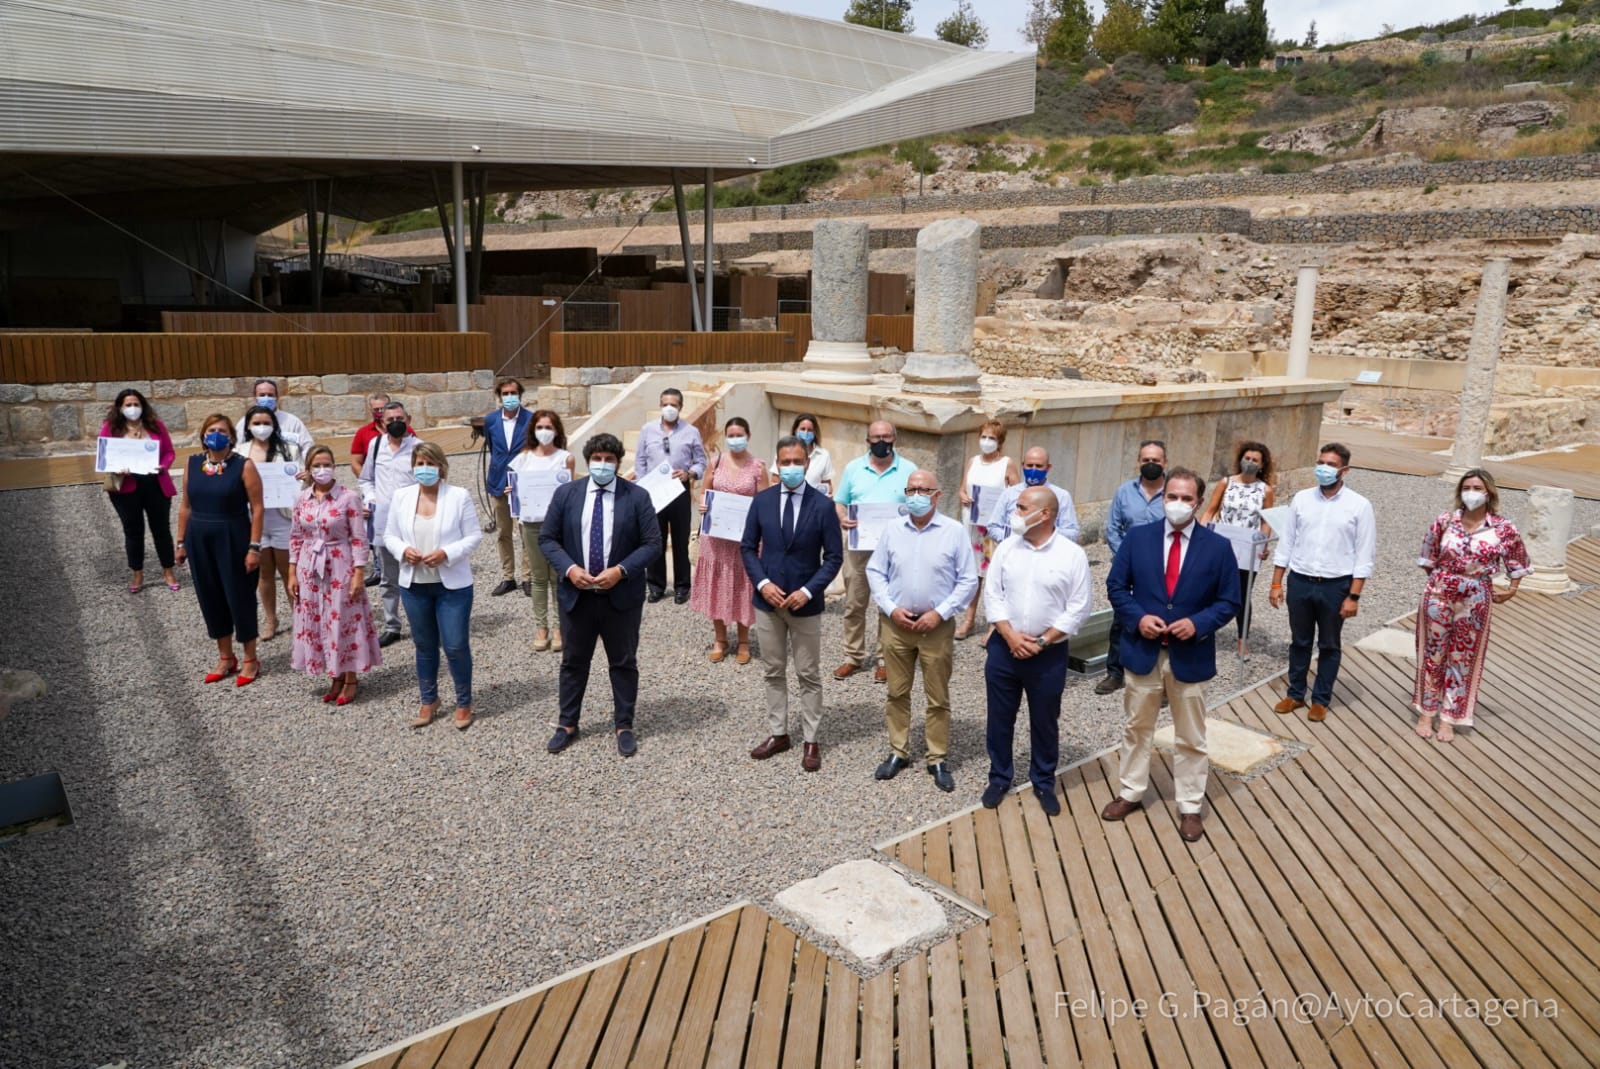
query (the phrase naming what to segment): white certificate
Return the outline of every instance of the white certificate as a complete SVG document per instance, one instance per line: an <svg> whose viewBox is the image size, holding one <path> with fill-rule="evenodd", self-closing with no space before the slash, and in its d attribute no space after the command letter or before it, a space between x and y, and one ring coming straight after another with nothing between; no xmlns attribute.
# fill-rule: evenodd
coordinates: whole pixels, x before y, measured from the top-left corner
<svg viewBox="0 0 1600 1069"><path fill-rule="evenodd" d="M978 526L986 526L1000 523L1001 518L998 514L1000 502L1004 495L1004 489L973 484L969 489L969 495L972 501L969 511L969 523Z"/></svg>
<svg viewBox="0 0 1600 1069"><path fill-rule="evenodd" d="M1234 551L1238 568L1245 571L1258 572L1260 565L1260 549L1267 539L1260 532L1247 528L1218 522L1214 524L1213 530L1228 539Z"/></svg>
<svg viewBox="0 0 1600 1069"><path fill-rule="evenodd" d="M290 461L272 461L255 464L262 483L263 508L292 508L303 486L296 477L300 471L300 464Z"/></svg>
<svg viewBox="0 0 1600 1069"><path fill-rule="evenodd" d="M857 522L857 526L849 531L849 549L859 551L870 551L876 549L883 534L890 524L899 520L905 513L905 506L897 503L864 503L847 506L849 517Z"/></svg>
<svg viewBox="0 0 1600 1069"><path fill-rule="evenodd" d="M669 462L663 462L658 468L638 478L636 485L650 493L654 509L658 513L687 491L685 486L671 476L672 469Z"/></svg>
<svg viewBox="0 0 1600 1069"><path fill-rule="evenodd" d="M99 437L97 443L95 473L114 473L126 471L131 474L155 474L159 468L159 442L152 438L114 437Z"/></svg>
<svg viewBox="0 0 1600 1069"><path fill-rule="evenodd" d="M705 495L708 510L702 518L701 533L710 537L737 542L742 541L748 514L754 499L748 496L724 492L707 491Z"/></svg>
<svg viewBox="0 0 1600 1069"><path fill-rule="evenodd" d="M1283 505L1261 510L1260 515L1263 522L1271 531L1275 535L1280 537L1287 528L1290 522L1291 506Z"/></svg>
<svg viewBox="0 0 1600 1069"><path fill-rule="evenodd" d="M509 475L512 512L525 522L538 523L543 521L556 489L570 480L570 473L563 467L558 469L527 472L509 471Z"/></svg>

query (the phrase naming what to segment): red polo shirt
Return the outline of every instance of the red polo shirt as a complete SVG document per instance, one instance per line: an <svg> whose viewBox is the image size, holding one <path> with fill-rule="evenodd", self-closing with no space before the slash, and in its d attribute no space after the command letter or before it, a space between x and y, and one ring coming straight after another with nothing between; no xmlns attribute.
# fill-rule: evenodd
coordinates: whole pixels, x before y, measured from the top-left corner
<svg viewBox="0 0 1600 1069"><path fill-rule="evenodd" d="M352 441L352 459L359 463L364 463L365 457L373 441L383 435L385 431L381 423L370 422L359 429L355 434Z"/></svg>

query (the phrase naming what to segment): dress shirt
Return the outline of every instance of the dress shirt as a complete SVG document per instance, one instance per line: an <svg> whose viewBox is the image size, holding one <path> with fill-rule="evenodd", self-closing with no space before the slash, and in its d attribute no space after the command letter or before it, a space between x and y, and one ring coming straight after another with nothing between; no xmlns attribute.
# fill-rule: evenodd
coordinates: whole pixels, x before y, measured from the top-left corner
<svg viewBox="0 0 1600 1069"><path fill-rule="evenodd" d="M794 521L796 527L798 527L805 494L809 485L804 481L792 491L779 483L780 492L778 506L779 523L782 527L786 508L792 493ZM758 592L773 581L764 577L755 588ZM802 586L792 593L803 593L809 602L811 594L808 588ZM785 530L783 535L787 538L792 532Z"/></svg>
<svg viewBox="0 0 1600 1069"><path fill-rule="evenodd" d="M1152 497L1147 497L1139 479L1135 478L1120 485L1114 495L1107 517L1105 535L1107 543L1113 554L1118 550L1125 534L1133 526L1164 520L1164 492L1159 491Z"/></svg>
<svg viewBox="0 0 1600 1069"><path fill-rule="evenodd" d="M881 472L871 466L871 455L867 454L852 460L845 468L834 497L837 504L844 505L867 503L904 503L906 483L916 466L895 452L887 469Z"/></svg>
<svg viewBox="0 0 1600 1069"><path fill-rule="evenodd" d="M697 428L681 420L668 429L657 419L645 424L641 429L635 451L634 473L641 476L658 468L664 461L669 462L672 469L686 471L695 479L703 478L706 468L706 454L700 433Z"/></svg>
<svg viewBox="0 0 1600 1069"><path fill-rule="evenodd" d="M274 410L278 424L280 435L284 440L295 443L303 454L315 444L314 439L305 425L299 418L279 407ZM236 423L236 437L241 441L250 441L250 437L245 431L244 420L242 416Z"/></svg>
<svg viewBox="0 0 1600 1069"><path fill-rule="evenodd" d="M1045 483L1056 497L1058 505L1055 529L1073 542L1079 542L1080 528L1071 496L1067 490L1052 483ZM1010 518L1016 510L1022 493L1029 488L1024 482L1005 488L997 508L998 525L1002 530L999 541L1010 531Z"/></svg>
<svg viewBox="0 0 1600 1069"><path fill-rule="evenodd" d="M886 616L899 607L914 615L933 609L946 621L966 608L977 590L978 574L971 542L962 524L937 512L920 529L909 515L900 522L889 525L866 568L871 595Z"/></svg>
<svg viewBox="0 0 1600 1069"><path fill-rule="evenodd" d="M1164 576L1174 534L1181 536L1181 544L1179 554L1179 562L1180 575L1190 547L1195 524L1193 520L1180 530L1175 530L1170 521L1164 520L1164 534L1161 545L1161 554L1159 562Z"/></svg>
<svg viewBox="0 0 1600 1069"><path fill-rule="evenodd" d="M1303 575L1320 578L1335 578L1347 575L1364 580L1373 574L1375 563L1376 531L1374 510L1367 499L1343 485L1331 498L1316 486L1298 492L1291 501L1289 520L1279 535L1279 542L1274 558L1275 565Z"/></svg>
<svg viewBox="0 0 1600 1069"><path fill-rule="evenodd" d="M580 568L587 568L588 541L593 520L593 509L597 498L603 499L603 559L609 562L612 548L615 519L615 481L602 488L591 479L588 488L582 513L580 530L583 538L584 550L583 559L577 561Z"/></svg>
<svg viewBox="0 0 1600 1069"><path fill-rule="evenodd" d="M515 442L517 425L521 414L521 408L506 414L503 409L500 419L507 449L515 451L517 447Z"/></svg>
<svg viewBox="0 0 1600 1069"><path fill-rule="evenodd" d="M1086 554L1080 546L1056 532L1037 548L1024 537L1009 537L994 550L987 572L984 599L985 617L992 623L1009 622L1018 633L1037 638L1052 628L1068 636L1077 634L1089 617L1091 608L1091 576Z"/></svg>
<svg viewBox="0 0 1600 1069"><path fill-rule="evenodd" d="M828 451L820 445L815 445L810 453L806 468L805 482L814 488L822 490L824 484L832 484L835 478L834 468ZM771 466L771 474L775 480L779 475L779 465L774 461Z"/></svg>
<svg viewBox="0 0 1600 1069"><path fill-rule="evenodd" d="M412 454L422 440L413 434L407 434L396 450L392 446L392 441L387 434L376 440L369 459L364 462L360 483L363 500L372 508L375 530L382 531L386 529L388 507L396 492L405 487L417 484L412 472Z"/></svg>

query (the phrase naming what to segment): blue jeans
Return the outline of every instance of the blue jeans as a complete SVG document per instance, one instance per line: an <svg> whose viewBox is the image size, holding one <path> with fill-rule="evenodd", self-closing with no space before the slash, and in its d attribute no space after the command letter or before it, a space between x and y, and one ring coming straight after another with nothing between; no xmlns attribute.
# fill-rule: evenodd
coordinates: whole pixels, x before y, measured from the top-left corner
<svg viewBox="0 0 1600 1069"><path fill-rule="evenodd" d="M471 685L472 665L469 637L469 622L473 599L473 587L450 590L441 583L414 583L399 590L411 629L421 701L424 705L438 701L438 678L441 644L455 688L457 707L467 708L472 705Z"/></svg>
<svg viewBox="0 0 1600 1069"><path fill-rule="evenodd" d="M1291 631L1287 678L1287 696L1295 700L1305 701L1307 679L1313 645L1318 648L1318 667L1311 691L1311 703L1329 706L1341 658L1341 633L1344 620L1340 613L1342 603L1349 592L1352 579L1348 576L1319 581L1291 571L1287 577L1286 604Z"/></svg>
<svg viewBox="0 0 1600 1069"><path fill-rule="evenodd" d="M1053 791L1059 755L1059 717L1068 664L1067 642L1047 647L1031 658L1019 661L1012 656L1008 645L996 630L988 640L985 673L987 697L986 747L990 761L989 785L1009 789L1014 775L1013 745L1015 722L1023 697L1027 696L1030 733L1030 781L1038 790Z"/></svg>

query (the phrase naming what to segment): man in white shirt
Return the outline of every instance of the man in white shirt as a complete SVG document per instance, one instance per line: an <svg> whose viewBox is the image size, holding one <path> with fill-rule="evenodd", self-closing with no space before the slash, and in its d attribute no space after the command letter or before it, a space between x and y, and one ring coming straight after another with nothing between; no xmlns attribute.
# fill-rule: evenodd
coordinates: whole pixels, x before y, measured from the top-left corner
<svg viewBox="0 0 1600 1069"><path fill-rule="evenodd" d="M421 440L411 432L405 406L399 402L389 402L384 411L386 434L373 440L363 463L360 484L365 512L371 516L376 534L372 548L381 569L380 597L384 615L384 625L379 637L379 646L388 646L399 640L402 634L400 611L399 560L387 551L384 542L389 504L398 490L416 483L412 470L412 453Z"/></svg>
<svg viewBox="0 0 1600 1069"><path fill-rule="evenodd" d="M875 778L887 781L909 766L910 699L917 663L921 662L927 704L925 730L927 769L940 791L954 791L954 781L947 765L950 717L949 684L953 660L955 618L976 594L978 575L973 548L962 524L937 512L939 491L936 474L918 469L908 476L905 487L907 516L890 524L865 567L870 593L881 612L879 646L885 665L888 689L886 717L891 753L875 772Z"/></svg>
<svg viewBox="0 0 1600 1069"><path fill-rule="evenodd" d="M252 404L272 409L277 419L280 435L285 441L295 443L302 456L314 445L314 438L302 421L291 413L278 407L278 388L275 380L264 378L256 381L253 387ZM241 441L247 441L249 436L245 434L244 420L242 416L236 423L236 437Z"/></svg>
<svg viewBox="0 0 1600 1069"><path fill-rule="evenodd" d="M1313 644L1318 648L1318 663L1307 720L1321 723L1327 715L1341 657L1341 633L1344 620L1355 617L1364 584L1375 568L1376 519L1370 501L1344 486L1350 463L1350 450L1338 441L1322 446L1314 472L1318 485L1298 492L1291 501L1289 519L1280 532L1268 603L1276 609L1287 603L1291 633L1286 696L1274 706L1275 713L1288 714L1306 707L1306 686ZM1283 585L1288 572L1287 598Z"/></svg>
<svg viewBox="0 0 1600 1069"><path fill-rule="evenodd" d="M1014 773L1013 746L1015 723L1023 695L1027 696L1030 728L1030 780L1042 808L1052 817L1061 810L1054 791L1059 751L1059 715L1068 664L1068 638L1078 633L1091 612L1090 571L1085 551L1058 528L1060 502L1049 486L1024 488L1015 513L1002 517L1013 533L994 550L987 573L984 613L995 629L988 639L985 672L987 695L986 744L990 761L989 783L982 797L983 806L996 809L1011 785Z"/></svg>

